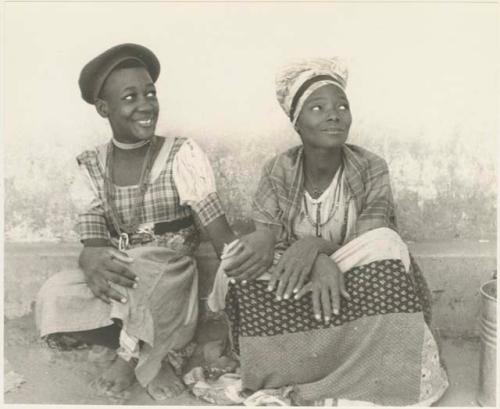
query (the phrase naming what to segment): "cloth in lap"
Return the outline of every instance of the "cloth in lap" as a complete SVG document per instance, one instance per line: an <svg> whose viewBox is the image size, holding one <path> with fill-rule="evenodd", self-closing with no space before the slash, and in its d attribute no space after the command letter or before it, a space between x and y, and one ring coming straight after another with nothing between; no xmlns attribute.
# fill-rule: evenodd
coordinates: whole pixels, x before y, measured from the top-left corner
<svg viewBox="0 0 500 409"><path fill-rule="evenodd" d="M385 227L368 232L350 242L332 256L343 273L351 301L343 300L340 313L330 324L319 323L313 318L311 295L298 300L275 301L275 294L267 291L267 280L255 280L245 284L230 284L226 299L226 311L230 319L233 344L240 358L243 387L255 390L293 385L299 401L310 402L329 398L367 401L381 405L407 405L439 398L447 387L446 376L440 366L437 347L424 320L421 300L416 290L414 277L406 247L395 232Z"/></svg>
<svg viewBox="0 0 500 409"><path fill-rule="evenodd" d="M128 301L125 305L114 301L109 305L95 297L87 286L83 272L79 270L61 272L51 277L45 284L39 294L36 305L37 324L42 336L55 333L87 330L111 325L115 320L119 320L128 335L134 337L143 342L136 371L136 375L141 384L146 385L156 376L162 360L170 350L183 347L192 339L196 326L198 310L198 279L195 260L191 257L166 248L144 246L132 249L127 252L134 260L130 268L138 275L140 284L138 288L133 290L117 286L118 290L126 296Z"/></svg>

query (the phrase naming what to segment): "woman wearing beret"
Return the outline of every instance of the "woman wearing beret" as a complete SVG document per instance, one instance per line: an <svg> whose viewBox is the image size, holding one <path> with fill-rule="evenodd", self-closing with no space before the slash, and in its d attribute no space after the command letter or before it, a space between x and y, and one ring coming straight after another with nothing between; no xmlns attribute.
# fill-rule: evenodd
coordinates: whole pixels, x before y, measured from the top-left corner
<svg viewBox="0 0 500 409"><path fill-rule="evenodd" d="M159 60L148 48L134 44L123 44L112 48L90 61L82 70L79 83L83 99L94 106L101 117L108 119L112 133L112 141L78 155L79 175L73 186L72 195L78 211L78 230L84 246L79 259L79 269L59 273L51 277L42 287L37 300L37 324L42 336L52 345L65 348L83 343L103 345L117 350L117 360L94 382L99 391L113 395L120 394L137 379L155 399L160 400L177 395L184 387L173 368L194 334L198 311L197 268L192 254L200 241L195 219L204 226L217 252L235 238L227 222L216 191L213 173L207 158L197 144L190 139L155 135L159 109L155 86L160 70ZM260 259L247 244L245 254L252 254L252 265L259 267ZM259 233L254 233L254 241L258 241Z"/></svg>
<svg viewBox="0 0 500 409"><path fill-rule="evenodd" d="M250 273L241 260L226 260L224 270L219 270L209 304L214 311L225 307L230 319L233 345L240 358L243 388L252 391L280 388L298 405L320 405L361 401L379 405L428 405L440 398L449 384L440 364L437 345L430 330L430 296L425 280L397 232L388 168L383 159L361 147L346 143L352 118L346 90L347 70L340 60L333 58L302 61L285 67L277 77L277 95L279 102L301 139L302 144L278 155L265 164L253 203L253 217L258 231L266 231L275 243L267 249L276 261L267 274Z"/></svg>

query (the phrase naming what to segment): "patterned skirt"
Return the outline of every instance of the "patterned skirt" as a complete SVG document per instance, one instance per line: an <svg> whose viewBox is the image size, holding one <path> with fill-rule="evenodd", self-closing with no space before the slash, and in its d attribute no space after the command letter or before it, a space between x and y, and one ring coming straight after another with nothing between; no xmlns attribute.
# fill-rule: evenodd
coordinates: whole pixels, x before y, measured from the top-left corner
<svg viewBox="0 0 500 409"><path fill-rule="evenodd" d="M322 404L326 401L361 401L379 405L428 405L441 397L448 385L447 377L440 364L437 345L424 318L426 299L421 289L425 282L420 273L415 271L406 246L393 230L377 228L350 242L332 256L343 273L346 287L351 299L342 301L340 312L329 324L318 322L313 318L311 294L298 299L276 301L274 292L268 292L265 278L242 284L229 284L225 291L225 309L230 321L233 346L240 359L243 388L254 391L292 386L295 402L303 405Z"/></svg>

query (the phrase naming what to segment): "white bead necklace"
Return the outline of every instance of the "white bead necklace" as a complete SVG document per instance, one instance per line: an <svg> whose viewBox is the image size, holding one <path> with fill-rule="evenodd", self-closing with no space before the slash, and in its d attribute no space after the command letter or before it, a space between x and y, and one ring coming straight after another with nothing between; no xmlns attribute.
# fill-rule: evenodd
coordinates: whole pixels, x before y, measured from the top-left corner
<svg viewBox="0 0 500 409"><path fill-rule="evenodd" d="M125 143L121 142L114 138L112 138L112 141L113 145L123 150L130 150L137 149L146 145L151 141L150 139L144 140L134 143Z"/></svg>

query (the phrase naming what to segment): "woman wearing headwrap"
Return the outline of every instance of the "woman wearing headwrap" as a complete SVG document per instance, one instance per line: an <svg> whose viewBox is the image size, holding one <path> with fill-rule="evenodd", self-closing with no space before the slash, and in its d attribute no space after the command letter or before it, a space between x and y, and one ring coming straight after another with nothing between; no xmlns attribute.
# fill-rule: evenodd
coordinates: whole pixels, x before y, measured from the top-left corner
<svg viewBox="0 0 500 409"><path fill-rule="evenodd" d="M185 138L156 136L155 131L159 113L155 84L160 72L160 62L148 48L134 44L122 44L106 51L87 63L81 72L79 83L83 99L94 106L101 117L108 119L113 137L108 143L78 155L79 174L72 188L73 199L78 211L78 230L84 247L79 258L79 269L64 271L53 276L44 284L37 298L37 324L42 336L52 345L65 348L83 343L103 345L118 351L118 357L95 383L98 391L113 395L120 394L137 379L155 399L160 400L177 395L184 387L177 375L179 358L189 353L184 350L193 336L198 316L198 275L193 253L199 242L199 230L194 222L196 218L205 228L217 252L221 252L224 244L234 240L235 236L228 225L216 190L213 173L206 156L195 142Z"/></svg>
<svg viewBox="0 0 500 409"><path fill-rule="evenodd" d="M302 144L276 156L266 163L253 202L253 217L258 231L268 232L275 261L269 272L247 268L240 257L232 261L231 254L223 254L223 267L219 270L209 304L214 311L225 308L230 320L233 345L240 358L243 388L252 391L282 388L296 404L307 405L333 404L337 402L362 401L380 405L428 405L440 398L448 384L446 375L440 364L437 346L430 329L430 296L425 280L397 232L387 164L382 158L360 147L346 143L352 119L346 91L347 70L340 60L334 58L303 61L286 67L277 77L277 99L300 137Z"/></svg>

